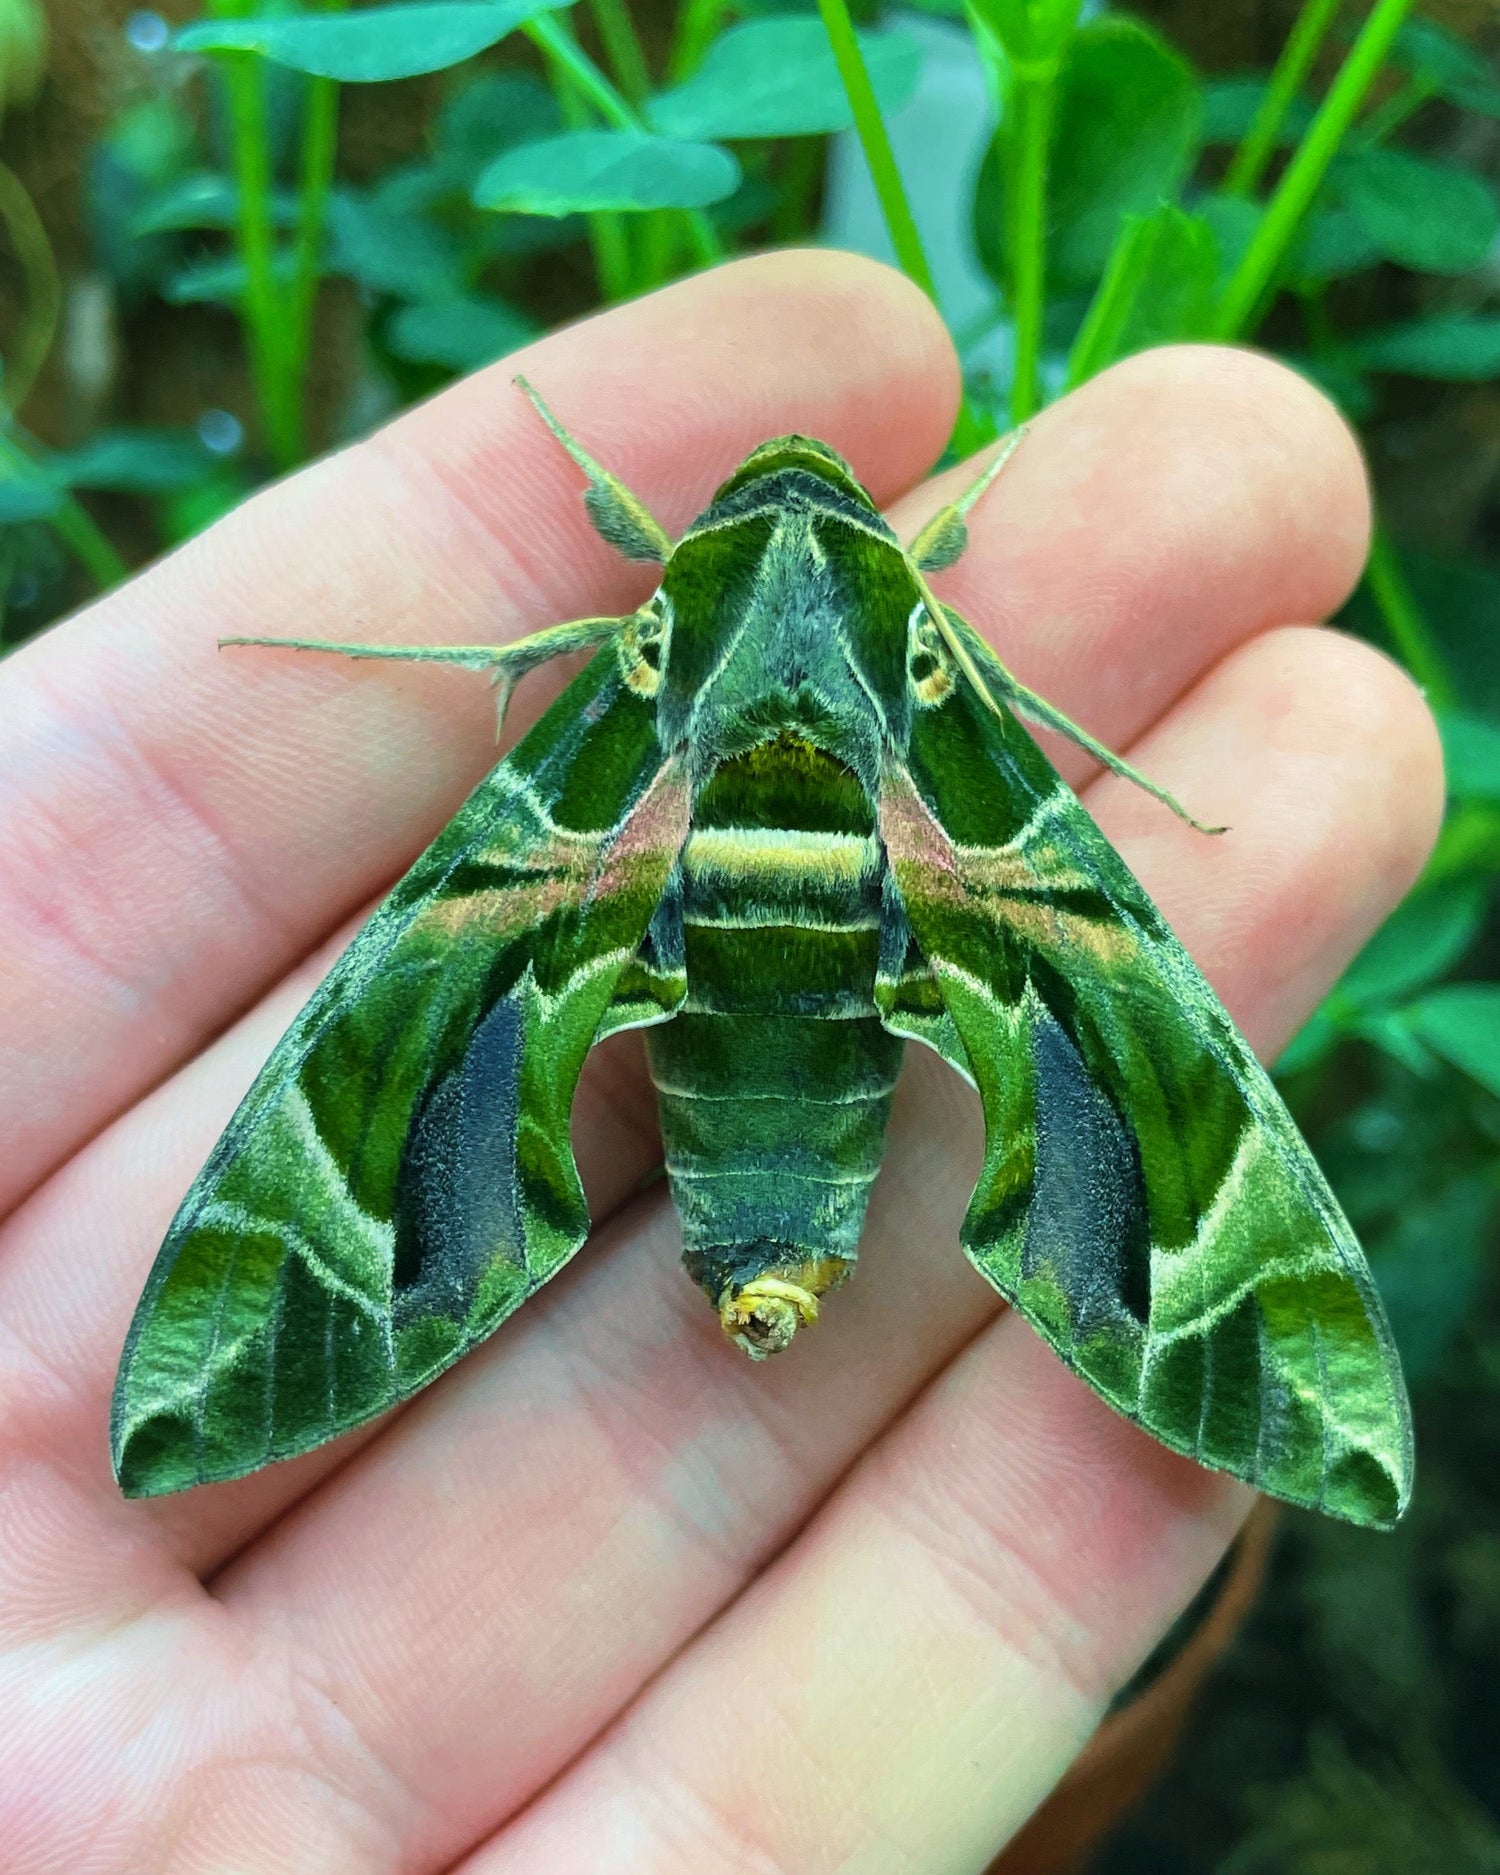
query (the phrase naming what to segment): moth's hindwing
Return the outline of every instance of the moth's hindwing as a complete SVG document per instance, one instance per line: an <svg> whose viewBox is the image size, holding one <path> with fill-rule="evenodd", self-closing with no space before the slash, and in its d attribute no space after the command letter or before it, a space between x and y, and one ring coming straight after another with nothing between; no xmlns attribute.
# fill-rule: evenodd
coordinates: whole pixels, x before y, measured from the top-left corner
<svg viewBox="0 0 1500 1875"><path fill-rule="evenodd" d="M1360 1523L1388 1527L1409 1497L1413 1446L1401 1369L1371 1276L1349 1226L1268 1077L1145 893L1017 720L987 708L966 681L940 681L926 656L926 707L917 710L906 762L892 754L883 785L881 833L914 946L883 972L888 1023L941 1051L979 1087L986 1121L985 1163L962 1232L975 1265L1107 1401L1170 1446L1278 1496Z"/></svg>
<svg viewBox="0 0 1500 1875"><path fill-rule="evenodd" d="M589 1222L567 1131L576 1078L597 1032L669 1013L685 988L676 970L641 947L687 832L687 782L658 744L653 703L625 681L615 647L606 647L506 760L492 772L364 928L272 1055L177 1214L137 1311L117 1379L112 1425L116 1472L126 1493L140 1496L236 1475L319 1444L414 1392L490 1332L574 1254Z"/></svg>

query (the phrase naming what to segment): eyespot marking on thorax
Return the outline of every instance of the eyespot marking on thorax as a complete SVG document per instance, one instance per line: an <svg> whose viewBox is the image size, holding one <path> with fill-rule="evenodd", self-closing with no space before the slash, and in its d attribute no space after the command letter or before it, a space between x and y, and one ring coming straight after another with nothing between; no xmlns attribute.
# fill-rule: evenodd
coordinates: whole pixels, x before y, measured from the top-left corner
<svg viewBox="0 0 1500 1875"><path fill-rule="evenodd" d="M624 682L631 690L648 699L658 695L669 641L672 617L671 600L659 589L626 623L616 642Z"/></svg>
<svg viewBox="0 0 1500 1875"><path fill-rule="evenodd" d="M953 660L935 625L925 602L919 600L909 616L907 662L908 682L915 702L919 708L934 708L943 703L954 688L956 676Z"/></svg>

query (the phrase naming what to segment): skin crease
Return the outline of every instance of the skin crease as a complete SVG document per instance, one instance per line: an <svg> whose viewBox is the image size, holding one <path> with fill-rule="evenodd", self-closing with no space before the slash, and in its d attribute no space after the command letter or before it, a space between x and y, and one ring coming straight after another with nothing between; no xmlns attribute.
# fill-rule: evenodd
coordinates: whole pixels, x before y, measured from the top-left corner
<svg viewBox="0 0 1500 1875"><path fill-rule="evenodd" d="M12 1208L0 1231L0 1829L8 1875L282 1875L311 1869L525 1875L596 1866L617 1875L956 1875L979 1870L1068 1766L1117 1686L1205 1578L1242 1517L1248 1496L1141 1437L1070 1376L964 1263L955 1236L980 1151L973 1097L938 1061L912 1047L857 1277L785 1356L756 1369L735 1355L678 1267L675 1223L660 1189L635 1190L655 1151L636 1037L599 1051L580 1093L574 1136L599 1230L581 1257L511 1325L403 1412L321 1454L177 1499L125 1504L107 1473L107 1398L129 1313L171 1212L258 1065L341 941L338 929L410 859L492 757L488 696L474 675L212 648L230 630L446 642L510 637L570 614L626 607L650 585L588 534L577 474L507 382L517 366L674 531L754 441L799 427L845 451L908 538L948 485L915 486L949 427L956 377L937 318L908 285L870 263L823 253L745 261L550 338L278 489L0 668L0 1105ZM1049 410L972 519L969 555L935 582L1028 681L1231 834L1211 842L1112 777L1086 796L1260 1051L1274 1055L1416 872L1436 830L1442 780L1432 723L1410 682L1370 648L1311 627L1357 578L1369 516L1358 453L1330 407L1290 373L1248 353L1180 348L1131 360ZM528 678L514 714L529 721L561 677Z"/></svg>

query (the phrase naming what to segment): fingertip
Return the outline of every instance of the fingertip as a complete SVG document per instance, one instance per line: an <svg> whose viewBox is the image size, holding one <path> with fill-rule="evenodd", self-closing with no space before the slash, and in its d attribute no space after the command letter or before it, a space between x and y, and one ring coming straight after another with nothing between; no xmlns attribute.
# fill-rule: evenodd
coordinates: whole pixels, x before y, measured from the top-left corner
<svg viewBox="0 0 1500 1875"><path fill-rule="evenodd" d="M1434 843L1443 816L1445 793L1442 750L1436 723L1425 696L1410 674L1382 650L1343 631L1311 626L1287 626L1263 635L1240 652L1224 676L1247 707L1246 734L1259 740L1267 760L1290 772L1301 763L1315 763L1327 779L1323 792L1329 818L1367 852L1367 886L1377 922L1415 881Z"/></svg>
<svg viewBox="0 0 1500 1875"><path fill-rule="evenodd" d="M1368 551L1372 512L1368 476L1356 435L1331 399L1307 377L1266 353L1245 347L1205 344L1160 346L1122 361L1096 380L1110 396L1129 399L1144 411L1178 412L1215 439L1216 447L1242 452L1265 501L1283 524L1283 559L1297 556L1303 618L1334 613L1357 585ZM1296 614L1284 612L1267 617L1268 624Z"/></svg>

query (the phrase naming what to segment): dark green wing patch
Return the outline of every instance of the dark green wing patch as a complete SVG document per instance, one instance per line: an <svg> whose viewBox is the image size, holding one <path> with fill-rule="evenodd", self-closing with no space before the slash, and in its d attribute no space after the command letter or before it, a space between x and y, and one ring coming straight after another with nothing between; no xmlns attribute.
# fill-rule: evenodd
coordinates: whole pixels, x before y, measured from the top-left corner
<svg viewBox="0 0 1500 1875"><path fill-rule="evenodd" d="M1109 1402L1173 1447L1279 1496L1359 1522L1388 1526L1407 1502L1412 1468L1410 1420L1398 1361L1371 1277L1350 1228L1269 1079L1151 902L1025 731L959 681L915 717L908 765L891 758L884 785L880 827L912 945L901 969L882 970L887 1023L955 1058L980 1090L986 1115L987 1155L962 1233L971 1260ZM950 1025L933 1011L924 966Z"/></svg>
<svg viewBox="0 0 1500 1875"><path fill-rule="evenodd" d="M411 1394L484 1337L574 1254L589 1225L567 1129L582 1062L600 1029L657 1019L673 1005L671 967L638 959L687 832L687 784L658 746L653 707L624 684L615 650L607 647L467 803L370 920L276 1049L178 1213L136 1312L117 1382L112 1423L116 1471L127 1493L145 1495L241 1474L320 1443ZM625 1008L611 1007L626 973L639 977Z"/></svg>

